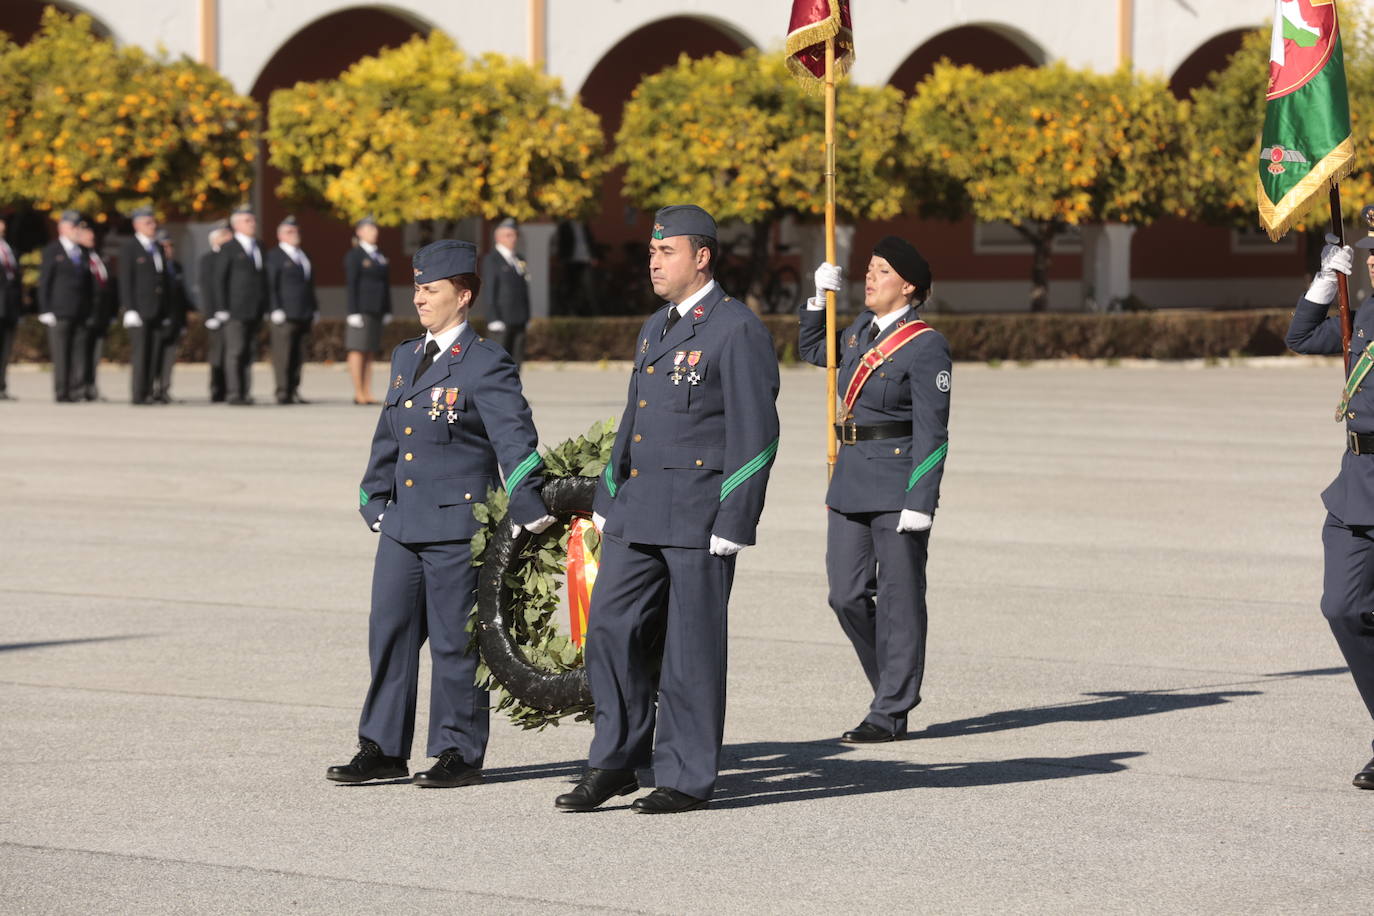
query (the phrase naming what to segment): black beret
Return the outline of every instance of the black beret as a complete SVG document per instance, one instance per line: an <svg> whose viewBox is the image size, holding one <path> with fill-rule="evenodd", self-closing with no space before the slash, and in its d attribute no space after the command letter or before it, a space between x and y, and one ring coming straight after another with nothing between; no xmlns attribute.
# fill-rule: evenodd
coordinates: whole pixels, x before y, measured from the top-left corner
<svg viewBox="0 0 1374 916"><path fill-rule="evenodd" d="M932 282L932 276L929 264L914 246L897 236L890 235L885 237L876 244L873 250L874 255L884 258L903 279L922 290L928 290Z"/></svg>
<svg viewBox="0 0 1374 916"><path fill-rule="evenodd" d="M715 240L717 236L717 228L714 219L703 209L694 205L672 205L660 209L656 214L652 237L660 240L676 236L703 236Z"/></svg>
<svg viewBox="0 0 1374 916"><path fill-rule="evenodd" d="M423 247L414 254L412 261L414 280L416 284L428 283L462 274L475 273L477 264L476 247L473 243L460 240L438 240Z"/></svg>

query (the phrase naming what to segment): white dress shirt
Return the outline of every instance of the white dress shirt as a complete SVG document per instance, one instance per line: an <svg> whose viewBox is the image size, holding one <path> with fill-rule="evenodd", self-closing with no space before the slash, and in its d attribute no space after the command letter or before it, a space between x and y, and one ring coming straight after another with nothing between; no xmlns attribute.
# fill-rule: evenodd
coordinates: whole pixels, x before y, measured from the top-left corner
<svg viewBox="0 0 1374 916"><path fill-rule="evenodd" d="M716 285L714 279L708 281L706 285L685 299L682 303L669 304L677 309L680 318L685 318L689 310L714 289Z"/></svg>
<svg viewBox="0 0 1374 916"><path fill-rule="evenodd" d="M498 243L494 247L511 266L523 277L526 273L525 267L514 251Z"/></svg>
<svg viewBox="0 0 1374 916"><path fill-rule="evenodd" d="M307 280L311 278L311 264L308 258L303 251L295 246L288 243L279 242L279 246L296 264L302 268L304 275Z"/></svg>
<svg viewBox="0 0 1374 916"><path fill-rule="evenodd" d="M247 254L248 253L252 255L257 269L261 270L263 265L261 253L256 240L252 237L236 232L235 238Z"/></svg>
<svg viewBox="0 0 1374 916"><path fill-rule="evenodd" d="M360 240L359 243L364 252L379 264L384 265L388 263L386 258L375 245Z"/></svg>
<svg viewBox="0 0 1374 916"><path fill-rule="evenodd" d="M430 341L435 341L438 345L438 352L434 358L434 362L446 353L469 324L465 321L455 327L438 335L427 332L424 341L424 347L427 348Z"/></svg>
<svg viewBox="0 0 1374 916"><path fill-rule="evenodd" d="M162 273L164 269L159 246L154 239L135 233L135 238L142 247L152 256L157 272Z"/></svg>

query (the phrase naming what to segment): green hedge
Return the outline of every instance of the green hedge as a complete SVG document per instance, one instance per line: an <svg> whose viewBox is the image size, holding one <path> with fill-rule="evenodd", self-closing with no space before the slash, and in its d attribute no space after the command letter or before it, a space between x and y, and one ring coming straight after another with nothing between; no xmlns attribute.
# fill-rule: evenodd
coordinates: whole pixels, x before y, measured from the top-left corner
<svg viewBox="0 0 1374 916"><path fill-rule="evenodd" d="M1233 311L1158 311L1112 315L1062 314L935 315L929 321L947 337L956 360L973 361L1069 358L1141 358L1174 359L1243 355L1278 355L1288 352L1283 341L1291 311L1285 309ZM643 318L633 317L563 317L535 320L528 331L527 354L528 359L572 362L629 359L635 353L636 335ZM326 362L345 359L343 319L321 319L310 338L310 360ZM45 329L32 318L23 320L14 350L15 361L47 361ZM779 358L788 363L796 360L797 318L791 315L772 315L762 318L773 333ZM192 315L190 330L180 352L182 361L203 362L206 357L206 335L197 317ZM417 321L395 321L386 328L383 343L386 353L399 341L423 333ZM122 326L111 329L104 349L107 360L127 361L128 341ZM265 354L266 328L261 339Z"/></svg>

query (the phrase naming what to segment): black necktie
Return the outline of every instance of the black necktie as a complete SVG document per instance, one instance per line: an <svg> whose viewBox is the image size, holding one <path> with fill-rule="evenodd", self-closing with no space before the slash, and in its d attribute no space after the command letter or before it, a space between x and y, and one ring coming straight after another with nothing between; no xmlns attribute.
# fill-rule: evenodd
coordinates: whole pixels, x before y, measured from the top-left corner
<svg viewBox="0 0 1374 916"><path fill-rule="evenodd" d="M669 333L682 316L677 306L675 305L670 307L669 313L660 339L666 338L667 333Z"/></svg>
<svg viewBox="0 0 1374 916"><path fill-rule="evenodd" d="M412 385L416 384L433 362L439 351L439 347L436 340L430 339L426 345L422 359L416 368L414 376L412 380Z"/></svg>
<svg viewBox="0 0 1374 916"><path fill-rule="evenodd" d="M874 343L880 334L880 329L876 321L870 323L867 340L867 343L870 345Z"/></svg>

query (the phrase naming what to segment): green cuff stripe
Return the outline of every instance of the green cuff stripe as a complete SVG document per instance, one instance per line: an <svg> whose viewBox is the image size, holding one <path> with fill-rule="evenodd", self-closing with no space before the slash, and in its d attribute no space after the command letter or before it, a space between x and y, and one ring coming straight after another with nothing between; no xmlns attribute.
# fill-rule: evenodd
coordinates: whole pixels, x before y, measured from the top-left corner
<svg viewBox="0 0 1374 916"><path fill-rule="evenodd" d="M360 495L360 507L365 507L369 501L369 497L366 491L360 487L359 493Z"/></svg>
<svg viewBox="0 0 1374 916"><path fill-rule="evenodd" d="M615 498L617 490L617 486L614 479L612 466L609 462L605 468L603 475L604 481L611 497Z"/></svg>
<svg viewBox="0 0 1374 916"><path fill-rule="evenodd" d="M506 486L507 492L513 492L517 487L541 461L539 454L535 451L525 458L515 469L507 479Z"/></svg>
<svg viewBox="0 0 1374 916"><path fill-rule="evenodd" d="M731 492L761 470L771 462L777 451L779 440L777 438L757 456L738 470L722 483L720 499L722 502L729 496Z"/></svg>
<svg viewBox="0 0 1374 916"><path fill-rule="evenodd" d="M912 471L907 488L908 493L915 486L918 481L941 462L945 458L948 447L947 441L936 449Z"/></svg>

